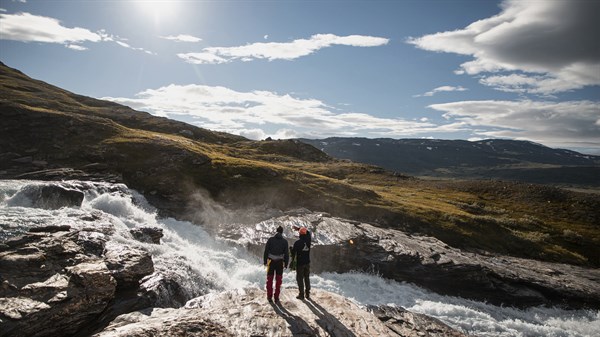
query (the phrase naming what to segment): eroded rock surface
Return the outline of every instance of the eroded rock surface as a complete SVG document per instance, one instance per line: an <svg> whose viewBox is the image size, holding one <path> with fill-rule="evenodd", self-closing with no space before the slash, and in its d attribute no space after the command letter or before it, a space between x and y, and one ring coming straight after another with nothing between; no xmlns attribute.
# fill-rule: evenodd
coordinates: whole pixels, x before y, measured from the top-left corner
<svg viewBox="0 0 600 337"><path fill-rule="evenodd" d="M50 184L46 185L31 185L24 188L16 194L12 201L19 206L19 202L25 202L25 206L35 207L47 209L58 209L62 207L80 207L84 197L83 192L74 189L70 189L64 186L57 184Z"/></svg>
<svg viewBox="0 0 600 337"><path fill-rule="evenodd" d="M404 323L404 331L398 328L400 319L414 323L420 319L401 309L395 311L389 308L380 310L377 315L358 306L346 298L329 292L316 289L311 293L311 299L302 301L295 299L295 291L283 290L280 303L267 303L264 291L256 288L246 288L208 295L189 301L185 308L175 309L153 309L119 316L106 328L94 337L141 336L153 335L165 336L172 332L172 336L182 336L181 331L187 331L187 336L365 336L464 336L463 334L438 321L431 319L423 327L419 326L421 321L409 327Z"/></svg>
<svg viewBox="0 0 600 337"><path fill-rule="evenodd" d="M20 336L38 336L69 335L90 329L102 321L99 317L103 315L104 319L111 319L124 312L140 309L152 305L152 301L143 295L143 289L139 288L139 279L153 272L152 260L147 252L117 245L109 241L107 236L100 232L70 229L69 226L51 226L47 228L37 227L34 232L7 240L0 249L0 327L3 335Z"/></svg>
<svg viewBox="0 0 600 337"><path fill-rule="evenodd" d="M140 228L135 228L130 230L130 232L135 239L141 242L157 244L160 244L160 240L163 236L163 231L161 228L153 227L142 227Z"/></svg>
<svg viewBox="0 0 600 337"><path fill-rule="evenodd" d="M461 332L451 328L442 322L434 318L421 314L411 312L399 307L381 306L369 306L369 310L376 316L390 329L400 336L409 337L420 337L424 336L433 337L462 337L466 335Z"/></svg>

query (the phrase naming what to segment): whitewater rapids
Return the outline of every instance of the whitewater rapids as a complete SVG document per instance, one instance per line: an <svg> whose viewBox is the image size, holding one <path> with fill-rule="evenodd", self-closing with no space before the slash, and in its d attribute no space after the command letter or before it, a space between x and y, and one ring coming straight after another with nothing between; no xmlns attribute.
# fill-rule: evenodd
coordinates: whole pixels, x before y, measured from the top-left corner
<svg viewBox="0 0 600 337"><path fill-rule="evenodd" d="M75 181L52 182L1 180L0 188L0 242L25 232L31 227L57 225L69 225L74 229L81 225L81 217L95 218L93 226L115 227L111 240L143 249L151 253L157 271L168 271L175 274L190 298L212 292L248 287L265 288L265 271L260 258L250 254L243 248L213 237L201 226L190 222L158 217L155 209L138 193L120 184ZM600 335L600 310L565 310L558 308L535 307L523 310L435 294L413 285L384 279L376 275L360 273L323 273L311 276L311 286L343 295L361 305L375 305L384 304L403 307L408 310L434 317L459 330L475 336L534 336L579 337ZM24 192L28 187L55 184L66 188L84 192L84 200L81 207L65 207L58 209L45 209L36 207ZM138 242L132 238L129 229L144 226L162 227L164 235L159 245ZM289 271L284 274L284 290L295 287L295 275ZM84 226L89 226L90 222L86 221Z"/></svg>

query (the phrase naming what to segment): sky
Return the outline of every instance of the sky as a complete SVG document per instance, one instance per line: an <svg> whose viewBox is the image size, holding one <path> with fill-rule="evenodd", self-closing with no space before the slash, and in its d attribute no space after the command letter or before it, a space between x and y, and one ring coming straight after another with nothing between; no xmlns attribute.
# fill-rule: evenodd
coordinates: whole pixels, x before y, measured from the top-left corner
<svg viewBox="0 0 600 337"><path fill-rule="evenodd" d="M79 94L121 103L137 110L182 121L208 129L233 133L252 139L323 138L327 137L420 138L477 140L493 138L526 140L553 147L600 155L600 0L303 0L162 1L94 0L0 0L0 61L33 77Z"/></svg>

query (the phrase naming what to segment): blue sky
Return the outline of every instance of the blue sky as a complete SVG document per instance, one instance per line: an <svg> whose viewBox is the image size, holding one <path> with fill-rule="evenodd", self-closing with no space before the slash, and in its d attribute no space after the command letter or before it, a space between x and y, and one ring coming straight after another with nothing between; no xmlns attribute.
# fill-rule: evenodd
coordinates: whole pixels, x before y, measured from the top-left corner
<svg viewBox="0 0 600 337"><path fill-rule="evenodd" d="M253 139L305 137L318 138L333 136L364 137L470 139L501 138L530 140L552 147L568 148L600 155L600 0L506 1L470 0L270 1L122 1L0 0L0 61L29 75L79 94L115 101L154 114L180 120L205 128L239 134Z"/></svg>

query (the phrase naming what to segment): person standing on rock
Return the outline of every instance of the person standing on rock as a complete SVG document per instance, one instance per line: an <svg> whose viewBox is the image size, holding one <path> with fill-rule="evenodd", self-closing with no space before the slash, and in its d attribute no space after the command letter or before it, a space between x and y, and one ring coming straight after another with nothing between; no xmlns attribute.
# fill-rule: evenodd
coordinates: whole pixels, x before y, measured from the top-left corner
<svg viewBox="0 0 600 337"><path fill-rule="evenodd" d="M277 233L267 241L264 252L263 261L265 266L267 266L267 282L266 286L267 290L267 298L269 302L273 302L273 295L274 295L275 302L279 302L279 298L283 272L284 268L287 268L289 258L288 241L282 236L283 229L280 225L277 229ZM273 280L275 274L275 291L273 292Z"/></svg>
<svg viewBox="0 0 600 337"><path fill-rule="evenodd" d="M310 273L310 259L311 239L311 235L306 227L299 227L299 239L294 244L291 250L292 262L296 264L296 278L299 290L299 295L295 298L301 299L310 298L310 281L309 277Z"/></svg>

